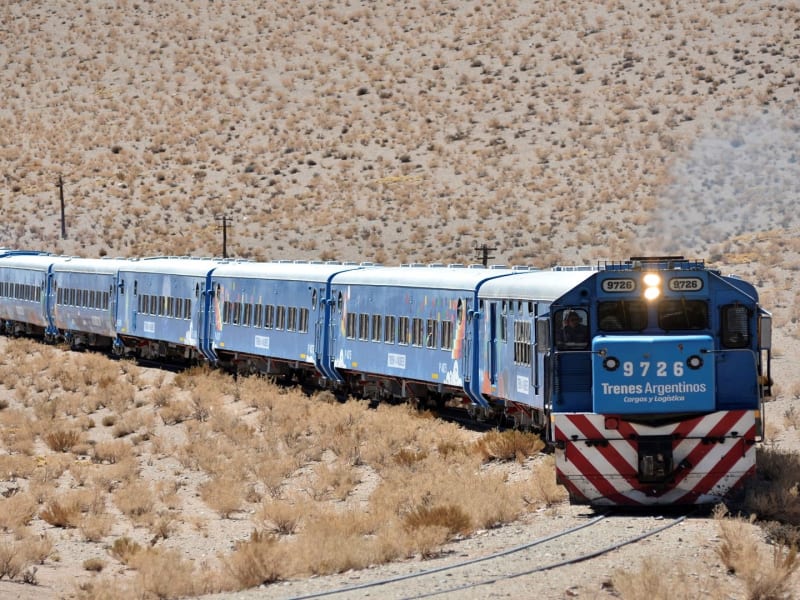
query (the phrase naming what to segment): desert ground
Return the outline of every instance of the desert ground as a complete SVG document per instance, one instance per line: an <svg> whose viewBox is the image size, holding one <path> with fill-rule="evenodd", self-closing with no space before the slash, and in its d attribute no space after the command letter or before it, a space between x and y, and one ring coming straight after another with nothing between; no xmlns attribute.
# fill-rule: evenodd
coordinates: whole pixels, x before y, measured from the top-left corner
<svg viewBox="0 0 800 600"><path fill-rule="evenodd" d="M486 1L328 2L129 0L3 2L0 8L0 245L82 256L221 255L224 218L227 255L238 258L461 263L479 262L478 246L487 245L494 263L547 266L623 259L642 254L683 254L754 282L774 319L774 400L767 405L768 447L799 453L797 402L800 398L800 296L795 282L800 265L800 143L800 3L795 1L641 2ZM211 563L221 555L233 561L233 541L247 541L253 526L241 507L271 523L261 486L229 513L214 493L218 464L194 464L187 435L236 434L237 418L257 429L260 407L243 402L222 383L215 398L196 396L190 383L124 365L116 373L25 343L3 350L3 460L17 451L27 457L1 482L26 522L3 517L1 551L39 538L38 586L0 579L0 597L85 596L140 583L141 567L116 542L125 537L155 551L196 547ZM732 577L720 566L717 524L693 538L705 586ZM329 503L348 481L364 495L367 474L355 478L328 455L308 481L327 481L317 493ZM601 596L601 584L616 568L638 569L640 556L580 578L577 591L555 583L551 595ZM490 476L524 479L540 461L535 456L487 468ZM77 437L67 450L53 450L46 441L44 423L66 423ZM572 511L548 490L534 502L546 511ZM138 482L131 495L152 498L149 510L126 504L119 491ZM70 499L83 508L58 520L53 501ZM124 403L85 403L110 386ZM734 577L727 597L750 597L747 586ZM99 497L81 495L90 483L108 485ZM766 530L754 528L762 552L770 553ZM447 431L461 444L475 443L468 433ZM524 533L531 515L521 513L516 526ZM99 380L64 373L106 372ZM60 399L49 413L44 407L49 394ZM434 534L413 547L435 547ZM183 568L187 556L164 555ZM62 223L58 181L65 201Z"/></svg>

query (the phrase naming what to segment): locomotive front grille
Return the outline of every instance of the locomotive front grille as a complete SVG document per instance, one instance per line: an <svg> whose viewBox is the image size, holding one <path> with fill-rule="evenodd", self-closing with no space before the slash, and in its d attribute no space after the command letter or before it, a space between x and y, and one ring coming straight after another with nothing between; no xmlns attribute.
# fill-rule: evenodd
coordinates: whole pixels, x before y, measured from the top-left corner
<svg viewBox="0 0 800 600"><path fill-rule="evenodd" d="M646 437L638 439L638 478L641 483L664 483L668 481L673 472L672 437Z"/></svg>

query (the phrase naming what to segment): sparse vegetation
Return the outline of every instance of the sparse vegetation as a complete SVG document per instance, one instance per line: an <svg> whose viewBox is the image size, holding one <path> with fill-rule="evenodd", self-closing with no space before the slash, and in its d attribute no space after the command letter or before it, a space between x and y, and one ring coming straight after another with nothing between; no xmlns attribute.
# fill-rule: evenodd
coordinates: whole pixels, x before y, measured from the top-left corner
<svg viewBox="0 0 800 600"><path fill-rule="evenodd" d="M785 406L766 423L775 447L758 450L764 480L748 492L745 505L775 543L797 544L797 470L793 455L779 451L781 442L796 444L799 418L791 403L800 393L795 348L800 336L800 305L795 284L800 257L796 167L797 97L796 6L771 2L643 5L628 3L537 5L409 2L307 7L291 3L221 3L191 16L177 4L122 1L54 11L12 2L2 9L8 51L0 75L5 93L0 123L0 245L86 256L219 255L215 218L225 212L233 219L229 253L247 259L375 260L379 262L475 262L474 244L487 241L499 263L545 266L648 253L686 253L754 281L774 318L776 399ZM565 499L535 436L505 431L475 437L402 408L310 401L297 391L282 393L256 377L236 380L200 367L173 376L88 352L71 354L23 339L0 341L0 578L33 582L46 545L75 537L105 556L83 564L82 597L172 597L242 587L310 573L328 573L413 555L434 556L453 533L494 526ZM225 526L226 544L209 544L208 561L199 572L166 547L176 531L214 539ZM68 236L62 240L53 200L57 175L64 175ZM778 581L796 562L785 548L762 568ZM783 589L753 579L745 593L764 598ZM637 593L613 581L624 597L660 597L659 581ZM627 575L633 581L664 565L656 560ZM526 482L506 479L521 463L533 473Z"/></svg>

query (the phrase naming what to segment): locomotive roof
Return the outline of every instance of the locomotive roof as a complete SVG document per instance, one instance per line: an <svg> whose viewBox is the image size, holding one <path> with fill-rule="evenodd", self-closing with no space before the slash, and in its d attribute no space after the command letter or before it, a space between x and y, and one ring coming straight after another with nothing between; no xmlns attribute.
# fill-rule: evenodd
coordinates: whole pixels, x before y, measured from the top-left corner
<svg viewBox="0 0 800 600"><path fill-rule="evenodd" d="M285 262L238 262L222 263L214 269L213 277L237 277L297 281L326 282L331 276L339 272L362 268L358 264L326 263L295 262L287 261Z"/></svg>
<svg viewBox="0 0 800 600"><path fill-rule="evenodd" d="M519 272L509 277L505 277L488 281L479 289L479 298L504 299L533 300L553 301L568 291L594 275L597 271L591 270L549 270L547 271L539 271Z"/></svg>
<svg viewBox="0 0 800 600"><path fill-rule="evenodd" d="M503 268L470 268L450 266L434 265L430 266L386 267L350 271L337 275L334 282L341 285L387 286L417 288L431 288L461 290L474 290L479 283L487 279L512 274L514 270Z"/></svg>

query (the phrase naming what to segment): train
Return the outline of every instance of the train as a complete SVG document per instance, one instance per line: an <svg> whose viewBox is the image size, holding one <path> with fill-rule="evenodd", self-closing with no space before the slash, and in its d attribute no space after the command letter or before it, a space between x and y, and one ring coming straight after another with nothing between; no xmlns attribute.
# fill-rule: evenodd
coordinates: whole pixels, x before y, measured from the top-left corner
<svg viewBox="0 0 800 600"><path fill-rule="evenodd" d="M119 357L199 363L330 389L344 397L464 408L475 419L539 431L554 453L557 482L566 487L572 502L603 506L691 505L719 502L739 490L754 474L756 446L763 438L763 402L771 393L771 314L761 306L754 285L682 256L635 257L585 266L546 268L440 264L385 266L369 263L294 261L257 262L214 258L170 257L132 258L79 258L27 250L0 249L0 323L5 334L36 336L77 349L95 348Z"/></svg>

